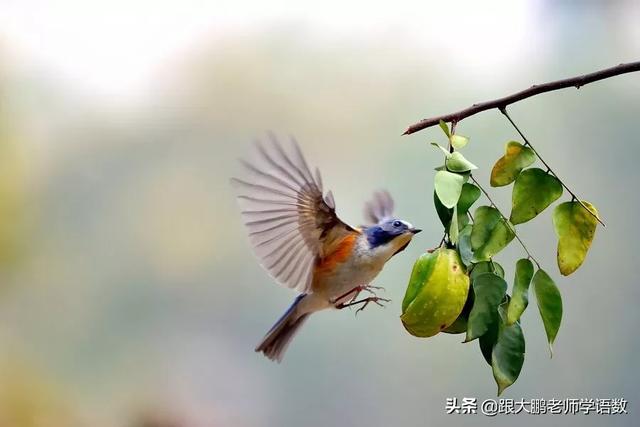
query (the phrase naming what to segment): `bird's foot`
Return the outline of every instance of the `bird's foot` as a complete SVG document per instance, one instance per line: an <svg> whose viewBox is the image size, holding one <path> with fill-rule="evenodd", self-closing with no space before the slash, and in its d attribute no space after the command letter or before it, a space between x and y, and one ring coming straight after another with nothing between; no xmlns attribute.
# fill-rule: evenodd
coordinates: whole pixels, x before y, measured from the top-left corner
<svg viewBox="0 0 640 427"><path fill-rule="evenodd" d="M335 308L341 309L354 306L360 304L362 304L358 309L355 314L357 315L360 311L364 310L370 303L374 303L381 307L384 307L384 302L390 302L390 299L383 298L375 296L371 296L357 301L352 301L348 303L341 304L337 304Z"/></svg>
<svg viewBox="0 0 640 427"><path fill-rule="evenodd" d="M366 285L360 285L355 287L347 292L341 295L330 300L332 304L336 305L337 308L340 305L342 305L338 302L350 296L352 297L348 300L351 302L355 300L358 296L360 292L366 288Z"/></svg>
<svg viewBox="0 0 640 427"><path fill-rule="evenodd" d="M359 312L364 310L368 304L372 302L379 306L383 308L385 307L384 303L390 302L392 300L375 296L372 296L359 301L361 303L363 303L361 307L356 310L355 315L357 316Z"/></svg>
<svg viewBox="0 0 640 427"><path fill-rule="evenodd" d="M375 290L380 290L384 291L386 289L378 286L368 285L360 285L355 287L349 291L331 300L331 303L337 306L340 305L339 302L350 296L349 302L354 302L362 291L365 291L369 293L374 297L377 297Z"/></svg>

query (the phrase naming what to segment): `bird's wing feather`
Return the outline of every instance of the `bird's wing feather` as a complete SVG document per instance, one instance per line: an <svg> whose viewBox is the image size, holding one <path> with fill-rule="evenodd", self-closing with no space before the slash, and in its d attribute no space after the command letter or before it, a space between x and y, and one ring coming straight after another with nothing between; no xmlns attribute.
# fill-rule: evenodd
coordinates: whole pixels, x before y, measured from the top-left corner
<svg viewBox="0 0 640 427"><path fill-rule="evenodd" d="M377 224L383 219L392 217L394 208L394 202L389 192L385 190L375 192L372 199L365 204L364 211L365 220L370 224Z"/></svg>
<svg viewBox="0 0 640 427"><path fill-rule="evenodd" d="M335 212L335 204L331 192L323 195L321 176L317 169L312 173L297 143L292 139L292 149L287 150L272 135L268 144L257 143L257 160L253 162L241 161L248 171L244 179L232 179L242 211L243 220L248 229L251 243L263 266L280 284L303 292L308 291L312 281L313 267L317 260L331 252L336 243L354 230L338 218Z"/></svg>

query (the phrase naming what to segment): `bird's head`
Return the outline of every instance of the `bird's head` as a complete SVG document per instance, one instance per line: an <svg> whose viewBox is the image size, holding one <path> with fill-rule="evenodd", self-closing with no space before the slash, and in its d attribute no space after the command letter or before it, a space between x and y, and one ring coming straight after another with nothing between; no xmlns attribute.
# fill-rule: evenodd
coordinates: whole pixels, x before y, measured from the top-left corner
<svg viewBox="0 0 640 427"><path fill-rule="evenodd" d="M371 249L388 253L390 257L405 249L408 245L415 234L419 233L421 230L413 227L410 223L396 218L384 218L378 224L367 227L364 231Z"/></svg>

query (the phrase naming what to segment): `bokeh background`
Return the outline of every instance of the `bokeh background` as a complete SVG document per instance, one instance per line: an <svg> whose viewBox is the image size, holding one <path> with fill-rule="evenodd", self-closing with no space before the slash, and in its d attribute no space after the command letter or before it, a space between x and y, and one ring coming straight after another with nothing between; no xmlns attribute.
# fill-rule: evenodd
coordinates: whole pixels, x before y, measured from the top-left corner
<svg viewBox="0 0 640 427"><path fill-rule="evenodd" d="M441 158L427 143L443 139L437 128L401 138L406 126L423 117L452 111L538 83L640 59L640 4L636 1L424 1L368 2L145 0L0 0L0 427L146 426L167 427L234 426L540 425L638 425L640 293L637 277L638 245L640 74L622 76L581 88L543 95L512 106L512 115L542 154L577 194L597 205L608 227L599 229L585 266L569 278L561 278L555 265L555 241L549 213L519 228L523 239L560 284L566 311L551 361L535 304L523 316L528 351L520 380L505 393L509 398L626 398L629 402L627 416L520 416L445 415L446 397L495 398L495 383L475 343L461 344L462 336L439 336L424 341L407 335L399 322L400 304L414 258L440 241L441 229L431 201L433 168ZM254 354L253 347L295 295L275 285L252 256L228 180L239 171L236 159L247 154L253 141L269 131L298 137L310 162L322 168L326 185L334 191L340 216L356 226L362 220L361 207L374 189L386 187L395 195L399 215L426 230L376 279L393 301L384 309L370 308L356 318L348 310L315 315L292 345L282 366ZM495 110L466 120L457 129L472 138L464 154L482 168L477 175L486 183L491 166L515 132ZM521 248L514 244L500 258L510 279ZM508 212L510 189L493 190L497 203Z"/></svg>

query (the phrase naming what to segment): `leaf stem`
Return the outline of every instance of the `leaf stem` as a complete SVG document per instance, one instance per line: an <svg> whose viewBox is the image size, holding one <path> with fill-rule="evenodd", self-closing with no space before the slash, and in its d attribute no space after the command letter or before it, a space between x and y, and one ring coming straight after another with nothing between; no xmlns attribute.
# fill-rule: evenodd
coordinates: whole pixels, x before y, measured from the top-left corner
<svg viewBox="0 0 640 427"><path fill-rule="evenodd" d="M473 176L474 175L470 174L470 178L474 183L482 192L489 201L491 206L495 208L505 222L505 223L511 230L514 234L515 237L526 253L528 258L534 262L539 269L541 268L540 264L532 255L522 240L518 235L516 231L514 226L511 224L498 207L488 193Z"/></svg>
<svg viewBox="0 0 640 427"><path fill-rule="evenodd" d="M534 153L547 169L547 172L552 174L561 184L572 197L572 201L575 200L591 215L604 227L606 227L604 223L601 219L585 206L583 202L574 193L551 168L548 164L542 157L539 153L533 146L509 115L505 107L501 107L500 110L501 112L508 120L522 138L527 146L529 146Z"/></svg>

